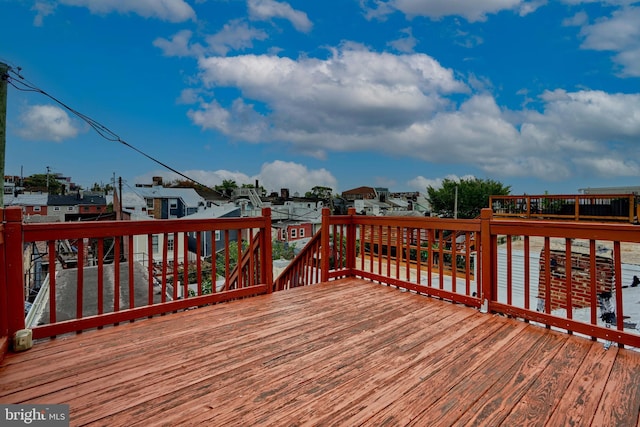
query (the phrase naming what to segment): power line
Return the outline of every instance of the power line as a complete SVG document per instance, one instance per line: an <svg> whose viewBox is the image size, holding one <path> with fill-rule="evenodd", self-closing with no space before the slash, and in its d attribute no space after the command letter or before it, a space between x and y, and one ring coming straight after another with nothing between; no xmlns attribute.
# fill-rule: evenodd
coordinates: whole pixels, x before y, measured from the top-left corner
<svg viewBox="0 0 640 427"><path fill-rule="evenodd" d="M219 191L197 181L172 167L137 148L124 140L114 132L99 122L71 107L62 101L31 83L20 74L22 68L15 69L9 66L9 75L6 82L18 90L28 92L37 92L49 98L79 118L90 126L100 136L106 140L112 142L117 142L133 150L170 171L198 185L211 190L221 195L226 197L225 194ZM12 79L11 75L15 76Z"/></svg>

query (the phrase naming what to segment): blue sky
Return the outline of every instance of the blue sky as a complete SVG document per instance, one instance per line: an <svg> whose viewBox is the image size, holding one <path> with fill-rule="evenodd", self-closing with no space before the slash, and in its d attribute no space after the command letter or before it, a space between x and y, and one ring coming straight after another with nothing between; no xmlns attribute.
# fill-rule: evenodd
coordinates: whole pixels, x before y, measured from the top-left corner
<svg viewBox="0 0 640 427"><path fill-rule="evenodd" d="M286 188L302 194L316 185L330 186L337 192L360 186L384 186L393 191L425 191L427 185L438 186L442 179L473 176L501 181L516 194L573 194L581 188L640 185L640 0L325 0L321 1L231 0L0 0L0 57L27 81L110 129L127 143L199 182L213 186L227 179L253 184L256 179L270 192ZM11 175L59 172L85 188L121 176L127 186L149 181L159 174L170 180L179 177L123 144L103 139L84 122L43 95L9 86L5 173Z"/></svg>

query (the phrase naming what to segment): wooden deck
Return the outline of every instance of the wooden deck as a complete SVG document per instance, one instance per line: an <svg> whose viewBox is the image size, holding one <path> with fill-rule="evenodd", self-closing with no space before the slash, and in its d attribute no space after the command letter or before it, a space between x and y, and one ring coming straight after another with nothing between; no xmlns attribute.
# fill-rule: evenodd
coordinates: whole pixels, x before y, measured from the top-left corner
<svg viewBox="0 0 640 427"><path fill-rule="evenodd" d="M495 315L357 279L346 279L178 313L39 343L27 352L8 355L0 366L0 403L69 403L71 410L71 425L145 426L156 425L310 425L401 425L430 426L470 425L637 426L640 407L640 353L613 346L606 351L600 343Z"/></svg>

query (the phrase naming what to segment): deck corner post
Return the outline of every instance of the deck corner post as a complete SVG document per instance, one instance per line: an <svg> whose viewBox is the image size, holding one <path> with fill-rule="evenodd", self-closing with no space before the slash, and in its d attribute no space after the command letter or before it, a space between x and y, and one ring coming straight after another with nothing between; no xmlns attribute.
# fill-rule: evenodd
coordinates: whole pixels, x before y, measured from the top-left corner
<svg viewBox="0 0 640 427"><path fill-rule="evenodd" d="M5 219L4 228L5 260L5 270L4 283L6 287L6 310L8 332L8 336L11 340L17 332L25 328L24 304L25 296L23 266L23 234L22 211L21 207L7 207L4 212Z"/></svg>
<svg viewBox="0 0 640 427"><path fill-rule="evenodd" d="M331 253L330 242L330 209L326 207L322 209L321 241L321 281L324 282L328 281L329 276L330 260Z"/></svg>
<svg viewBox="0 0 640 427"><path fill-rule="evenodd" d="M264 207L261 212L265 222L262 245L263 249L262 270L264 275L262 279L267 286L267 293L273 293L273 272L272 249L272 226L271 207Z"/></svg>
<svg viewBox="0 0 640 427"><path fill-rule="evenodd" d="M480 215L481 225L480 253L481 273L479 277L481 281L480 286L481 293L480 298L482 305L481 311L485 313L489 312L492 299L492 289L493 271L492 271L494 251L492 245L491 227L492 213L492 208L483 208Z"/></svg>

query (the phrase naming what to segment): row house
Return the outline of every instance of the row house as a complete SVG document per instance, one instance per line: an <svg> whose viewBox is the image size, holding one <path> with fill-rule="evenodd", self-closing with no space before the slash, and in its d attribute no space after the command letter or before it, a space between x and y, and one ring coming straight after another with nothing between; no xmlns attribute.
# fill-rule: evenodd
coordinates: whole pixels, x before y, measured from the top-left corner
<svg viewBox="0 0 640 427"><path fill-rule="evenodd" d="M194 188L168 188L160 186L154 186L150 187L136 187L134 193L127 193L122 196L122 200L123 211L141 213L149 217L156 219L176 219L195 214L202 208L211 204L198 194Z"/></svg>
<svg viewBox="0 0 640 427"><path fill-rule="evenodd" d="M275 240L283 242L293 242L306 240L313 236L315 232L313 223L309 222L293 221L284 221L272 224L274 230Z"/></svg>
<svg viewBox="0 0 640 427"><path fill-rule="evenodd" d="M68 221L72 221L86 219L97 219L101 215L107 214L107 207L106 198L103 196L79 192L75 195L49 195L48 200L48 216L59 217L61 222Z"/></svg>
<svg viewBox="0 0 640 427"><path fill-rule="evenodd" d="M107 214L107 204L104 196L78 192L76 195L66 195L32 194L6 195L4 199L5 206L21 206L24 214L26 221L37 222L58 222L73 221L87 219L95 219Z"/></svg>

